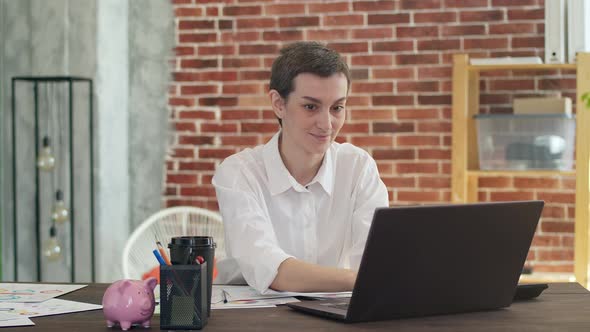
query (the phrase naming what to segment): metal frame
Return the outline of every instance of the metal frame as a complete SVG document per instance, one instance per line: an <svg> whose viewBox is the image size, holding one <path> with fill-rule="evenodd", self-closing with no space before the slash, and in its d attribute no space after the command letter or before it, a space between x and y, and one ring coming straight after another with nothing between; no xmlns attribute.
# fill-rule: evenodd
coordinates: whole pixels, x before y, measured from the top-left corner
<svg viewBox="0 0 590 332"><path fill-rule="evenodd" d="M14 280L18 282L18 237L17 222L18 218L17 203L17 186L16 179L17 175L16 162L16 95L15 91L17 81L33 82L34 105L35 154L39 154L39 109L38 90L39 84L50 83L68 83L69 105L68 113L69 119L68 131L69 136L70 170L69 174L70 184L70 235L71 281L75 283L75 266L74 217L75 199L74 190L73 139L73 85L77 82L88 83L89 102L88 107L89 113L88 130L89 134L90 196L90 236L91 274L91 281L95 282L94 207L94 180L93 167L94 163L93 110L93 81L88 78L69 76L18 76L12 78L12 98L11 102L12 114L12 151L13 219ZM40 222L39 172L36 167L35 178L35 216L36 220L37 280L41 282L42 276L40 251L41 245Z"/></svg>

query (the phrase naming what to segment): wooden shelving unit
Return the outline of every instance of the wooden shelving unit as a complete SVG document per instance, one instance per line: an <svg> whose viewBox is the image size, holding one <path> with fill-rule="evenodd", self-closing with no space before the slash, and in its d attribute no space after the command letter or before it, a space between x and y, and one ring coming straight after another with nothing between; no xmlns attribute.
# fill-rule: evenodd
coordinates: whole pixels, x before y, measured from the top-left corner
<svg viewBox="0 0 590 332"><path fill-rule="evenodd" d="M452 203L477 202L478 182L479 176L500 175L523 175L532 176L555 175L576 175L574 272L577 282L588 288L590 260L589 243L590 231L590 112L581 101L580 96L585 92L590 91L590 53L580 53L576 64L483 65L470 65L468 55L462 54L454 55L453 63L452 132ZM575 70L577 83L576 146L576 171L485 171L479 170L478 150L476 132L476 125L473 116L479 112L479 86L480 72L485 71L528 70L532 71L557 70L561 69Z"/></svg>

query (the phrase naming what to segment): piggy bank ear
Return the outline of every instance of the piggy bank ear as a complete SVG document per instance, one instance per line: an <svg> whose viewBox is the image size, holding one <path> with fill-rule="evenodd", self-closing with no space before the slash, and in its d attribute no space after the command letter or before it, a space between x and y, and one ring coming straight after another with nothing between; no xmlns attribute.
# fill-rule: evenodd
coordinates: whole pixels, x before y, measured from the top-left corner
<svg viewBox="0 0 590 332"><path fill-rule="evenodd" d="M122 280L120 286L118 287L118 291L122 294L124 294L127 289L132 285L132 281L127 279L126 280Z"/></svg>
<svg viewBox="0 0 590 332"><path fill-rule="evenodd" d="M154 290L157 285L157 279L155 277L151 277L147 279L143 282L152 290Z"/></svg>

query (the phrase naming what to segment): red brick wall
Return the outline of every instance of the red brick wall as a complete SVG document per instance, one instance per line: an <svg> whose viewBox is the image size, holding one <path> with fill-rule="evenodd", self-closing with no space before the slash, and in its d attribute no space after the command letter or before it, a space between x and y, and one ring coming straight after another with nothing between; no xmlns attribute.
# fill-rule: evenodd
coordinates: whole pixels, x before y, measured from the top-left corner
<svg viewBox="0 0 590 332"><path fill-rule="evenodd" d="M173 79L169 94L170 116L174 137L166 167L166 188L164 199L167 206L192 205L217 209L214 190L210 183L215 167L226 157L244 148L264 143L278 128L267 97L269 68L280 47L295 40L319 40L340 51L351 65L354 79L348 105L347 121L338 140L350 142L369 151L377 161L383 180L388 187L392 204L448 202L450 197L451 93L451 60L454 53L469 53L474 56L543 55L544 0L410 0L374 1L173 0L176 18L176 55L171 59ZM573 247L574 177L492 177L480 178L480 201L544 198L547 204L528 263L538 271L573 271ZM571 73L503 73L482 75L482 112L508 112L516 89L519 96L544 94L555 92L573 96L576 81Z"/></svg>

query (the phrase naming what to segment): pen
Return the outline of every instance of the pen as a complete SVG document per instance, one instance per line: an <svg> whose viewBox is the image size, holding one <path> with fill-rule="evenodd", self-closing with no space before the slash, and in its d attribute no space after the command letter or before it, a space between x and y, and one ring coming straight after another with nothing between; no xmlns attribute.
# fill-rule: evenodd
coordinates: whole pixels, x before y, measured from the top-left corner
<svg viewBox="0 0 590 332"><path fill-rule="evenodd" d="M167 254L160 241L156 241L156 244L158 248L159 252L161 256L164 260L166 264L167 265L171 265L170 259L169 259Z"/></svg>
<svg viewBox="0 0 590 332"><path fill-rule="evenodd" d="M223 302L224 304L228 303L227 296L227 292L223 289L222 288L222 292Z"/></svg>
<svg viewBox="0 0 590 332"><path fill-rule="evenodd" d="M153 252L154 255L160 264L161 265L167 265L163 258L162 257L157 249L154 249Z"/></svg>

